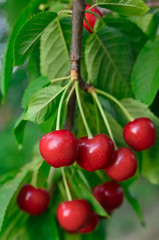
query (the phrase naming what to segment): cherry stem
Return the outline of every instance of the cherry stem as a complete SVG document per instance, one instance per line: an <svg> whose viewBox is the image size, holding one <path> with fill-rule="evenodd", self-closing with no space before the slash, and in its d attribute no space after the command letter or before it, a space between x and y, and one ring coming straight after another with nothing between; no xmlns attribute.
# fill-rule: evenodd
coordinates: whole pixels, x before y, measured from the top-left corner
<svg viewBox="0 0 159 240"><path fill-rule="evenodd" d="M49 82L54 83L60 81L66 80L71 78L70 74L69 76L59 78L53 79Z"/></svg>
<svg viewBox="0 0 159 240"><path fill-rule="evenodd" d="M70 91L66 100L66 104L68 104L71 97L75 89L75 85L73 85Z"/></svg>
<svg viewBox="0 0 159 240"><path fill-rule="evenodd" d="M134 119L133 118L123 105L120 103L121 102L116 99L116 98L109 94L101 90L97 89L95 89L96 92L108 98L117 104L123 112L128 119L129 121L133 121Z"/></svg>
<svg viewBox="0 0 159 240"><path fill-rule="evenodd" d="M49 172L48 181L48 190L50 191L52 186L53 174L54 176L55 168L53 167L51 167Z"/></svg>
<svg viewBox="0 0 159 240"><path fill-rule="evenodd" d="M98 98L97 94L94 92L93 91L92 95L94 99L95 100L101 114L103 118L105 124L108 131L108 133L114 144L115 148L116 150L117 148L117 146L113 136L113 134L111 130L110 126L104 111Z"/></svg>
<svg viewBox="0 0 159 240"><path fill-rule="evenodd" d="M78 105L82 119L87 133L89 139L92 138L93 138L93 136L91 132L87 122L86 119L82 106L80 98L79 88L79 84L76 80L75 84L75 88L76 94Z"/></svg>
<svg viewBox="0 0 159 240"><path fill-rule="evenodd" d="M63 181L66 192L68 200L68 201L72 201L72 198L69 188L66 177L65 172L64 166L63 168L62 166L61 171L63 179Z"/></svg>
<svg viewBox="0 0 159 240"><path fill-rule="evenodd" d="M65 86L65 89L60 100L58 111L57 118L56 126L56 130L60 130L60 120L62 107L64 100L66 94L68 90L73 82L73 80L68 81L70 82Z"/></svg>
<svg viewBox="0 0 159 240"><path fill-rule="evenodd" d="M97 13L87 10L84 12L87 13L91 14L95 16L106 26L106 24L103 20L103 17L99 16Z"/></svg>

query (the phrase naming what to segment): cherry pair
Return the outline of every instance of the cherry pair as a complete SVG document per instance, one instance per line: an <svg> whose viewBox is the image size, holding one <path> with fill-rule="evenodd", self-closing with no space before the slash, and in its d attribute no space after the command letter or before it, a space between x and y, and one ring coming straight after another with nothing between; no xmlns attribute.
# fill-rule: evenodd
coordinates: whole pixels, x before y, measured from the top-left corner
<svg viewBox="0 0 159 240"><path fill-rule="evenodd" d="M57 210L57 218L59 223L62 227L62 228L71 233L88 233L94 231L98 223L98 218L97 214L93 212L90 205L86 200L82 199L74 199L76 200L62 202L58 207Z"/></svg>

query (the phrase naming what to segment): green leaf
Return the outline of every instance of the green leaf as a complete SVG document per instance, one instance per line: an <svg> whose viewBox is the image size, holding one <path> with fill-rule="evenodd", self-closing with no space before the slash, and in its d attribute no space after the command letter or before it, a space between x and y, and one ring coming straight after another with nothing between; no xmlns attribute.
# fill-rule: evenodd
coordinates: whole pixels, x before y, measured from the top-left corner
<svg viewBox="0 0 159 240"><path fill-rule="evenodd" d="M48 77L42 76L41 76L29 84L24 93L22 101L22 107L25 108L26 108L28 104L30 99L34 93L42 88L43 88L50 84L50 80L49 82Z"/></svg>
<svg viewBox="0 0 159 240"><path fill-rule="evenodd" d="M31 52L37 43L37 42L42 34L46 28L57 16L57 14L52 12L45 12L47 11L39 13L28 20L22 27L19 31L16 37L14 47L14 65L20 65L24 64L24 63Z"/></svg>
<svg viewBox="0 0 159 240"><path fill-rule="evenodd" d="M156 142L154 146L148 150L141 152L142 157L142 161L141 165L142 169L141 174L149 181L154 184L159 184L159 147L158 149L159 143L159 119L149 110L147 105L144 104L137 100L131 99L125 99L121 101L124 106L129 112L133 117L133 118L146 117L150 119L154 122L157 132L157 138Z"/></svg>
<svg viewBox="0 0 159 240"><path fill-rule="evenodd" d="M155 35L157 30L158 22L157 15L157 11L153 11L155 12L144 14L146 15L140 16L131 16L130 19L140 27L145 34L146 34L151 38L153 38Z"/></svg>
<svg viewBox="0 0 159 240"><path fill-rule="evenodd" d="M136 197L132 196L128 188L124 188L124 193L126 198L131 205L135 211L141 224L141 225L145 226L145 224L142 214L141 207L139 203L135 198Z"/></svg>
<svg viewBox="0 0 159 240"><path fill-rule="evenodd" d="M71 188L78 198L82 198L88 200L92 206L94 210L98 215L106 217L109 216L99 203L94 197L92 193L87 187L83 181L83 180L77 170L76 172L72 167L71 170L68 170L68 179L71 184Z"/></svg>
<svg viewBox="0 0 159 240"><path fill-rule="evenodd" d="M113 15L108 15L103 18L103 20L107 26L116 28L118 29L126 35L130 40L132 45L133 51L135 54L136 57L137 55L141 49L148 39L147 35L142 31L140 27L139 27L133 22L123 17L117 15L111 16ZM102 23L99 19L96 25L96 29L98 29Z"/></svg>
<svg viewBox="0 0 159 240"><path fill-rule="evenodd" d="M70 58L69 54L71 41L71 30L72 26L70 18L64 18L60 19L57 17L46 29L43 34L41 38L41 46L40 48L41 52L40 56L41 62L41 75L48 76L50 80L51 79L61 77L68 76L70 71Z"/></svg>
<svg viewBox="0 0 159 240"><path fill-rule="evenodd" d="M39 124L44 122L50 115L53 108L53 111L56 111L56 107L59 100L60 99L56 99L58 95L65 89L60 86L56 85L54 86L49 86L42 89L41 89L34 94L30 100L29 104L24 116L24 120L32 121Z"/></svg>
<svg viewBox="0 0 159 240"><path fill-rule="evenodd" d="M6 94L9 86L13 68L13 60L14 62L13 55L13 48L15 39L18 32L22 26L26 21L29 18L34 14L38 12L39 10L38 8L40 0L34 0L36 1L32 1L21 14L16 23L9 38L9 39L6 51L3 62L2 69L2 75L0 79L0 88L4 98Z"/></svg>
<svg viewBox="0 0 159 240"><path fill-rule="evenodd" d="M142 101L148 105L151 105L156 95L159 88L159 56L158 58L159 52L159 39L154 39L156 40L151 40L147 42L139 54L132 73L132 79L133 91L136 98Z"/></svg>
<svg viewBox="0 0 159 240"><path fill-rule="evenodd" d="M24 134L25 129L27 121L23 120L24 114L23 112L21 115L22 116L20 116L15 124L13 131L13 133L17 142L19 145L20 148L22 145Z"/></svg>
<svg viewBox="0 0 159 240"><path fill-rule="evenodd" d="M48 184L47 181L49 174L50 169L50 165L48 164L47 164L44 160L38 170L36 184L37 188L41 187L46 188L47 188Z"/></svg>
<svg viewBox="0 0 159 240"><path fill-rule="evenodd" d="M36 217L30 217L27 222L27 227L28 233L30 238L28 239L33 240L37 239L40 240L45 240L43 239L50 240L60 240L58 233L56 221L52 214L53 213L48 211L43 214L35 218Z"/></svg>
<svg viewBox="0 0 159 240"><path fill-rule="evenodd" d="M23 171L25 172L20 173L12 180L6 183L0 187L0 204L1 208L0 215L0 231L1 231L3 223L3 222L7 208L10 202L14 195L21 183L26 177L28 173L28 171Z"/></svg>
<svg viewBox="0 0 159 240"><path fill-rule="evenodd" d="M133 58L131 46L129 39L122 33L119 30L107 27L103 28L98 32L90 35L86 43L85 58L88 75L88 81L97 87L107 91L112 94L119 98L123 98L127 96L131 96L129 81L130 74L133 62Z"/></svg>
<svg viewBox="0 0 159 240"><path fill-rule="evenodd" d="M104 7L111 10L116 12L122 15L127 15L125 16L134 15L138 15L146 13L149 9L145 3L141 0L97 0L96 2L100 7Z"/></svg>

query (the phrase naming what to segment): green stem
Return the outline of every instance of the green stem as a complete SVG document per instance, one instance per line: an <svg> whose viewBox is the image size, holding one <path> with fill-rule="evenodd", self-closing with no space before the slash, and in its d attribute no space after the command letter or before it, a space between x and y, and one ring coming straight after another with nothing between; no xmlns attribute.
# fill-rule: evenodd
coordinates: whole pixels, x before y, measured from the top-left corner
<svg viewBox="0 0 159 240"><path fill-rule="evenodd" d="M66 191L67 197L69 201L72 201L72 197L70 192L66 178L65 171L64 167L61 168L61 169L63 180L64 186Z"/></svg>
<svg viewBox="0 0 159 240"><path fill-rule="evenodd" d="M123 105L120 103L121 102L116 99L116 98L109 94L101 90L97 89L95 89L97 93L98 93L108 98L117 104L123 112L128 119L129 121L133 121L134 119L133 118Z"/></svg>
<svg viewBox="0 0 159 240"><path fill-rule="evenodd" d="M80 98L79 89L79 84L76 80L75 84L75 88L77 100L80 112L84 125L89 139L92 138L93 138L93 136L91 132L85 117L81 102Z"/></svg>
<svg viewBox="0 0 159 240"><path fill-rule="evenodd" d="M71 97L73 92L74 92L75 86L76 85L73 85L70 91L66 100L66 103L67 105Z"/></svg>
<svg viewBox="0 0 159 240"><path fill-rule="evenodd" d="M92 95L97 104L97 105L102 116L105 124L108 131L108 133L113 142L116 149L117 149L117 146L114 139L113 134L110 127L109 123L103 109L96 93L94 92L93 91Z"/></svg>
<svg viewBox="0 0 159 240"><path fill-rule="evenodd" d="M53 174L54 176L55 169L56 168L52 167L51 166L48 178L48 190L50 191L52 186Z"/></svg>
<svg viewBox="0 0 159 240"><path fill-rule="evenodd" d="M70 76L65 76L67 77L64 77L53 79L49 82L54 83L56 82L65 80L70 79Z"/></svg>
<svg viewBox="0 0 159 240"><path fill-rule="evenodd" d="M89 13L95 16L106 26L106 24L103 20L103 17L102 17L95 13L91 11L87 10L86 12L85 10L85 13Z"/></svg>
<svg viewBox="0 0 159 240"><path fill-rule="evenodd" d="M72 10L60 10L58 13L58 15L65 13L71 14L72 16Z"/></svg>
<svg viewBox="0 0 159 240"><path fill-rule="evenodd" d="M56 128L56 130L60 130L60 119L62 107L63 102L66 94L68 90L73 82L73 80L70 80L68 84L66 86L61 98L59 105L57 117Z"/></svg>

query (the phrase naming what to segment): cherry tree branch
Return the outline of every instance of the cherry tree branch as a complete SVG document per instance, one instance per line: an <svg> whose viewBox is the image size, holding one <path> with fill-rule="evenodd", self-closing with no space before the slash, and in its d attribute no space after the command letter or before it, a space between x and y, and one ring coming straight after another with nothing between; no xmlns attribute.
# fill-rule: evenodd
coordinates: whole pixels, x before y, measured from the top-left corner
<svg viewBox="0 0 159 240"><path fill-rule="evenodd" d="M82 40L83 26L83 22L85 9L86 3L85 5L85 0L73 0L72 17L72 32L71 49L70 53L71 69L71 78L77 80L81 86L85 87L85 85L81 78L80 69L81 58ZM73 126L73 122L75 109L76 97L75 92L73 92L68 104L68 111L66 120L65 129L71 130Z"/></svg>
<svg viewBox="0 0 159 240"><path fill-rule="evenodd" d="M149 1L145 2L146 5L151 8L158 7L159 7L159 1L155 1L151 2L152 1Z"/></svg>

